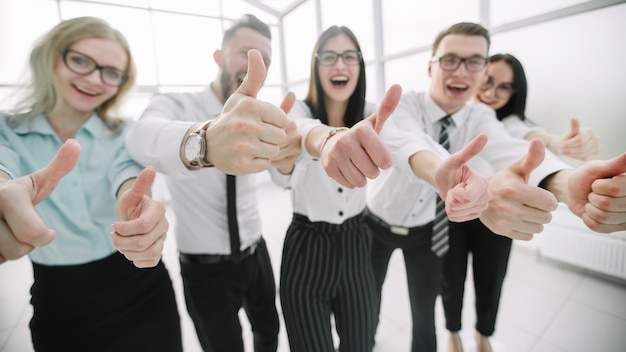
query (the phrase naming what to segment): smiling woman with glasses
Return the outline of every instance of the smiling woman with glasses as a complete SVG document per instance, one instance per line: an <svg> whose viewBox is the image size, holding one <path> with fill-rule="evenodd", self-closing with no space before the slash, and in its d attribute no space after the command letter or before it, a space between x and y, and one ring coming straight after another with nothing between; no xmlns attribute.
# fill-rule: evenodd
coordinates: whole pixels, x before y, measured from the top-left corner
<svg viewBox="0 0 626 352"><path fill-rule="evenodd" d="M129 76L127 72L121 69L109 66L102 66L97 64L96 61L87 55L78 51L66 48L62 50L63 61L68 68L75 73L82 75L86 75L90 74L96 70L100 70L100 76L103 82L108 85L118 87L123 85L127 81Z"/></svg>
<svg viewBox="0 0 626 352"><path fill-rule="evenodd" d="M483 94L487 91L495 88L495 94L496 98L509 101L507 100L516 92L511 83L503 83L496 85L494 83L494 78L490 75L487 80L479 89Z"/></svg>
<svg viewBox="0 0 626 352"><path fill-rule="evenodd" d="M33 314L29 325L34 351L182 351L182 339L177 305L171 279L161 257L168 226L164 206L148 197L155 174L154 168L144 168L129 156L125 147L126 131L134 121L120 117L116 108L133 86L136 75L133 57L124 35L101 19L93 17L80 17L60 22L36 42L30 54L30 72L23 99L11 110L0 114L0 263L29 255L34 279L30 292Z"/></svg>

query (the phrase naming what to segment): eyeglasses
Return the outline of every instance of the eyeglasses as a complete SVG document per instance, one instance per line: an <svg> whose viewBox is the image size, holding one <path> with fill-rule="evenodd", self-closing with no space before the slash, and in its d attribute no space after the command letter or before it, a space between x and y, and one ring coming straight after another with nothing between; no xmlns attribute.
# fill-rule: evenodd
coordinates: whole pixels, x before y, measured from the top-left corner
<svg viewBox="0 0 626 352"><path fill-rule="evenodd" d="M494 84L492 76L489 76L486 82L479 89L483 92L487 91L495 87L495 95L498 99L507 100L516 92L512 85L508 83L503 83L496 86Z"/></svg>
<svg viewBox="0 0 626 352"><path fill-rule="evenodd" d="M483 70L486 66L489 61L488 58L477 56L467 58L463 58L453 55L446 55L442 57L435 56L431 60L431 62L439 62L441 68L446 71L454 71L458 69L463 62L467 71L474 72L479 72Z"/></svg>
<svg viewBox="0 0 626 352"><path fill-rule="evenodd" d="M316 58L320 65L325 66L331 66L337 63L340 56L345 64L351 66L359 64L362 58L361 52L353 50L349 50L340 54L333 51L321 51L316 54Z"/></svg>
<svg viewBox="0 0 626 352"><path fill-rule="evenodd" d="M100 70L100 76L104 84L118 87L124 84L128 79L128 74L127 72L111 66L100 66L90 57L80 52L69 49L63 49L62 52L63 61L68 69L77 74L82 75L86 75L90 74L96 70Z"/></svg>

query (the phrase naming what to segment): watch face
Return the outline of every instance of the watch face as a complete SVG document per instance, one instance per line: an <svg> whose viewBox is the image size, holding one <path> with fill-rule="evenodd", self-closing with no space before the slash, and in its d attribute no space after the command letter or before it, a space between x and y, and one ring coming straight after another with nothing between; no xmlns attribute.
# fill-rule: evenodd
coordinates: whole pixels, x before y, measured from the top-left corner
<svg viewBox="0 0 626 352"><path fill-rule="evenodd" d="M192 162L196 161L200 158L201 149L202 137L196 133L192 133L187 139L184 147L184 154L187 161Z"/></svg>

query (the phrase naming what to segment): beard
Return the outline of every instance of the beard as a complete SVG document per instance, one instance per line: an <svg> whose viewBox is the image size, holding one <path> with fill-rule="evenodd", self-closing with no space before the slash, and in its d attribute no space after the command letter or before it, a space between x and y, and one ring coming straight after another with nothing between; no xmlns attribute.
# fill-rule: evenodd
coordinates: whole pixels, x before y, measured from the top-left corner
<svg viewBox="0 0 626 352"><path fill-rule="evenodd" d="M230 97L232 88L233 88L233 81L232 77L227 71L226 67L224 67L220 75L219 79L221 90L220 94L221 93L223 97L224 101L228 99Z"/></svg>
<svg viewBox="0 0 626 352"><path fill-rule="evenodd" d="M221 70L219 80L221 89L220 92L225 101L238 89L247 73L246 71L237 72L235 76L234 76L229 73L228 66L224 64Z"/></svg>

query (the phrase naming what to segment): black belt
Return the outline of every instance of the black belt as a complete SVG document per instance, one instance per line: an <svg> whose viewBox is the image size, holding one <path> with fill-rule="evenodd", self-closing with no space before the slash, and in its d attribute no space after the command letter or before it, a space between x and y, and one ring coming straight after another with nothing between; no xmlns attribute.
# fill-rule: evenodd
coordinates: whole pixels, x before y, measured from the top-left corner
<svg viewBox="0 0 626 352"><path fill-rule="evenodd" d="M187 264L202 264L207 265L212 264L216 264L229 261L235 261L230 254L221 255L203 254L195 254L179 253L179 257L181 262ZM254 254L258 247L261 243L262 239L260 239L245 249L241 251L239 261L240 261Z"/></svg>
<svg viewBox="0 0 626 352"><path fill-rule="evenodd" d="M399 235L403 235L405 236L426 231L431 230L433 225L432 222L427 223L427 224L414 227L406 228L408 227L394 226L390 225L386 222L375 215L367 208L366 208L363 213L364 218L372 222L394 234Z"/></svg>

